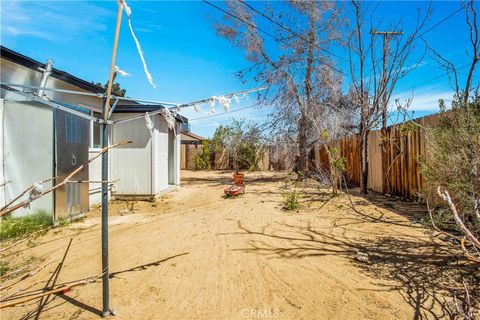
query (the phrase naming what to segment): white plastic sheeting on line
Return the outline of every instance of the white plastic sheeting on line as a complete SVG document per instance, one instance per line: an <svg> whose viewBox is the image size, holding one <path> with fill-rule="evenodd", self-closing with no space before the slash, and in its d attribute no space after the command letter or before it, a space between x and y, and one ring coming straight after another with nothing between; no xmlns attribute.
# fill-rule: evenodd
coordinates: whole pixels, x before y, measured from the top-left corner
<svg viewBox="0 0 480 320"><path fill-rule="evenodd" d="M213 96L210 101L209 103L210 107L210 112L208 113L213 114L216 112L215 109L216 100L216 96Z"/></svg>
<svg viewBox="0 0 480 320"><path fill-rule="evenodd" d="M120 69L118 66L114 66L114 71L121 76L124 77L130 76L130 73L127 72Z"/></svg>
<svg viewBox="0 0 480 320"><path fill-rule="evenodd" d="M121 3L127 15L128 23L131 34L135 42L137 49L139 55L143 65L144 71L146 75L148 81L154 89L156 86L151 75L149 71L146 63L141 45L138 40L136 36L132 26L130 17L131 13L131 9L130 8L127 4L125 0L121 0Z"/></svg>
<svg viewBox="0 0 480 320"><path fill-rule="evenodd" d="M217 101L224 107L225 112L228 112L230 107L231 99L227 98L224 96L219 96L221 97L217 97Z"/></svg>
<svg viewBox="0 0 480 320"><path fill-rule="evenodd" d="M164 109L159 113L163 116L167 123L169 129L173 130L175 133L175 117L176 113L168 109Z"/></svg>
<svg viewBox="0 0 480 320"><path fill-rule="evenodd" d="M146 127L147 127L149 131L151 136L153 135L154 125L150 117L150 116L149 112L146 112L144 116L145 118Z"/></svg>
<svg viewBox="0 0 480 320"><path fill-rule="evenodd" d="M29 194L29 202L23 206L25 207L23 208L30 208L30 202L34 201L35 199L39 198L43 191L43 187L41 183L42 182L37 182L33 184L33 188L31 190Z"/></svg>

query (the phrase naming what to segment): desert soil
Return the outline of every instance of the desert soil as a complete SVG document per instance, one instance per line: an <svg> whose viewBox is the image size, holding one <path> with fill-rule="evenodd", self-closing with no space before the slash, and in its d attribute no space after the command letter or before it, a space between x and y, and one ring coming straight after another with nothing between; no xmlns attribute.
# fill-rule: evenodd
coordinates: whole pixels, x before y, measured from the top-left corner
<svg viewBox="0 0 480 320"><path fill-rule="evenodd" d="M246 194L234 199L222 199L224 185L230 183L231 173L184 171L182 175L182 186L162 196L155 202L113 202L110 207L110 305L116 312L116 319L420 319L449 317L451 291L459 287L457 262L460 252L413 220L426 213L421 206L376 197L366 198L352 195L351 200L358 212L352 209L347 195L330 198L326 191L317 189L307 183L297 187L303 192L299 211L282 210L283 194L293 188L284 173L250 173L246 175ZM99 275L101 271L100 213L97 207L82 221L53 229L31 241L23 243L3 253L2 260L18 268L28 260L31 269L40 268L38 272L1 292L2 301L39 292L47 288ZM37 318L52 319L98 319L102 309L102 285L99 279L62 294L53 295L1 310L1 319ZM8 286L19 278L3 280L2 286ZM66 252L64 263L59 265Z"/></svg>

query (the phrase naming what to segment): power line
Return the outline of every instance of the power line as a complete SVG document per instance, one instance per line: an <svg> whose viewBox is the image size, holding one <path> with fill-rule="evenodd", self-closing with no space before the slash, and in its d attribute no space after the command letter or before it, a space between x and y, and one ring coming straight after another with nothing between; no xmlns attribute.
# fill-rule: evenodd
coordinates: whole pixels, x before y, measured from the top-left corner
<svg viewBox="0 0 480 320"><path fill-rule="evenodd" d="M413 38L411 42L413 42L418 39L418 38L423 36L427 33L431 31L446 21L454 16L465 8L463 5L455 11L451 13L447 16L420 34ZM373 69L372 69L367 76L370 76L373 71Z"/></svg>
<svg viewBox="0 0 480 320"><path fill-rule="evenodd" d="M442 24L443 23L457 14L465 8L462 4L461 7L444 18L416 37L414 39L412 42L420 37L424 36L427 33L431 31ZM437 68L434 66L426 65L426 66L434 68ZM414 61L409 59L411 63L412 62ZM462 74L466 75L468 74L464 73ZM461 74L463 73L458 73Z"/></svg>
<svg viewBox="0 0 480 320"><path fill-rule="evenodd" d="M272 38L276 41L284 44L287 46L292 47L292 45L283 40L257 26L218 6L206 0L202 0L203 2L224 13L234 18L267 35ZM257 13L261 15L267 19L271 22L277 25L288 32L304 41L308 41L306 38L275 20L270 17L259 10L256 9L247 3L242 0L238 1ZM442 19L438 22L420 34L415 37L412 42L423 36L439 26L443 23L451 18L457 14L464 9L463 4L462 6ZM332 66L322 61L320 62L341 74L345 76L349 76L349 75L335 67ZM347 59L337 55L333 54L332 52L326 51L328 49L321 48L316 45L317 48L324 51L329 53L334 56L346 61ZM435 80L445 76L442 74L431 79L420 83L421 84ZM466 66L464 66L459 69L462 69ZM416 84L417 87L420 84Z"/></svg>
<svg viewBox="0 0 480 320"><path fill-rule="evenodd" d="M203 2L224 13L238 20L259 31L267 35L272 38L276 41L281 43L291 48L295 49L297 48L293 48L291 44L281 39L270 33L242 18L206 0L202 0ZM325 65L337 72L346 76L348 76L346 73L335 67L329 64L324 61L320 61L320 63Z"/></svg>
<svg viewBox="0 0 480 320"><path fill-rule="evenodd" d="M449 15L445 17L445 18L438 22L434 25L428 29L426 30L416 37L414 39L412 42L420 37L424 36L424 35L440 25L464 9L465 7L462 5L460 8L453 12Z"/></svg>

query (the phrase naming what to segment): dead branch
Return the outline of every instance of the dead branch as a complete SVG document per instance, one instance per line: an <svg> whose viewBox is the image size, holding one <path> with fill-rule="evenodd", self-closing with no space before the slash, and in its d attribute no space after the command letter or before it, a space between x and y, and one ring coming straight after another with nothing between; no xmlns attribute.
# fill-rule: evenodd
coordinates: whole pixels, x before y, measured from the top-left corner
<svg viewBox="0 0 480 320"><path fill-rule="evenodd" d="M35 286L41 282L43 282L40 280L38 280L23 288L21 288L10 294L6 296L2 296L2 300L0 302L8 301L19 294L19 293L24 292Z"/></svg>
<svg viewBox="0 0 480 320"><path fill-rule="evenodd" d="M84 285L95 282L98 279L102 277L102 275L98 275L90 278L71 283L71 284L54 289L35 295L14 301L6 303L0 304L0 309L11 307L28 302L29 301L33 300L54 294L64 294L68 292L75 287Z"/></svg>
<svg viewBox="0 0 480 320"><path fill-rule="evenodd" d="M6 209L24 195L30 191L35 188L35 184L33 184L18 195L8 203L0 209L0 212ZM39 184L43 184L53 180L57 178L58 177L53 177L46 179L39 182Z"/></svg>
<svg viewBox="0 0 480 320"><path fill-rule="evenodd" d="M452 201L452 200L447 190L444 190L442 194L441 189L441 187L437 187L437 194L445 201L446 201L449 206L452 213L455 221L462 231L477 249L480 249L480 242L465 225L459 215L455 205Z"/></svg>
<svg viewBox="0 0 480 320"><path fill-rule="evenodd" d="M79 181L68 181L68 183L95 183L99 184L104 183L114 183L119 181L120 180L108 181L98 181L86 180L83 180Z"/></svg>
<svg viewBox="0 0 480 320"><path fill-rule="evenodd" d="M7 184L11 182L11 180L7 180L9 181L6 181L0 184L0 187L3 187Z"/></svg>
<svg viewBox="0 0 480 320"><path fill-rule="evenodd" d="M99 153L92 157L87 161L83 164L74 170L68 175L61 182L46 190L41 193L37 199L65 185L75 175L105 152L108 152L109 149L113 148L130 143L132 141L122 141L115 144L106 147L102 149ZM35 200L36 199L28 199L21 202L10 208L5 208L0 211L0 217L7 215L16 210L26 205ZM21 193L24 194L32 188L30 187Z"/></svg>
<svg viewBox="0 0 480 320"><path fill-rule="evenodd" d="M465 238L462 238L460 242L461 246L462 249L466 257L470 260L477 263L480 263L480 259L472 255L465 246ZM477 253L478 255L478 251L477 249Z"/></svg>
<svg viewBox="0 0 480 320"><path fill-rule="evenodd" d="M470 1L466 7L466 21L469 27L470 34L470 40L472 47L472 59L471 63L467 77L465 88L464 97L464 104L466 107L468 100L472 80L476 65L480 59L479 54L480 44L479 40L479 36L477 22L477 15L476 10L474 5L474 1ZM469 12L470 10L473 17L473 22L470 16Z"/></svg>
<svg viewBox="0 0 480 320"><path fill-rule="evenodd" d="M2 291L13 286L14 285L26 279L27 278L35 275L40 271L50 264L50 263L46 264L45 264L34 269L28 273L19 278L15 280L14 280L8 284L1 287L0 286L0 291Z"/></svg>
<svg viewBox="0 0 480 320"><path fill-rule="evenodd" d="M434 221L432 213L433 209L430 208L428 199L426 199L427 211L428 211L430 220L432 224L433 229L438 232L452 238L457 239L455 240L460 241L463 239L450 233L440 229L436 224Z"/></svg>
<svg viewBox="0 0 480 320"><path fill-rule="evenodd" d="M26 269L27 267L28 269L28 265L25 265L25 266L16 270L9 272L5 274L0 277L0 280L2 280L9 277L10 276L20 272Z"/></svg>

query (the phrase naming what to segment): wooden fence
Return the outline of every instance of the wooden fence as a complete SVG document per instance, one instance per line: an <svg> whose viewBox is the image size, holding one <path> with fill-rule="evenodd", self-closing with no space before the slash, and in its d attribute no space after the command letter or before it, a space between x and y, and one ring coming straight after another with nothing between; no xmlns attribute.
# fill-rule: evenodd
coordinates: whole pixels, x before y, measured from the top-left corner
<svg viewBox="0 0 480 320"><path fill-rule="evenodd" d="M427 157L425 145L425 136L424 127L438 123L440 116L437 114L413 120L419 125L410 126L406 125L395 125L388 127L384 132L380 130L370 131L368 141L368 188L375 191L403 197L410 199L418 199L420 194L428 188L421 172L421 161ZM360 182L360 152L358 135L354 135L335 140L331 146L338 148L341 156L345 158L347 170L345 176L348 183L359 186ZM328 168L328 159L324 146L319 146L314 153L314 160L316 167Z"/></svg>
<svg viewBox="0 0 480 320"><path fill-rule="evenodd" d="M186 144L181 144L180 161L180 170L196 170L195 161L195 156L203 153L202 145ZM216 170L233 170L233 165L224 152L215 152L211 159L212 164L212 168ZM261 171L269 169L269 149L267 148L261 151L261 160L257 168Z"/></svg>
<svg viewBox="0 0 480 320"><path fill-rule="evenodd" d="M195 170L195 156L202 153L202 146L197 144L198 145L190 144L181 144L180 159L180 169L183 170Z"/></svg>

